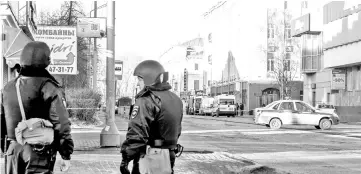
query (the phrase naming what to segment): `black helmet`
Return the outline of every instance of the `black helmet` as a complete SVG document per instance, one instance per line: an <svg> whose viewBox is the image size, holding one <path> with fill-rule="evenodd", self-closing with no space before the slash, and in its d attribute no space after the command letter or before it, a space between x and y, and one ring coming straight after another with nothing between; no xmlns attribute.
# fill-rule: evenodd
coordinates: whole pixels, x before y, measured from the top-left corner
<svg viewBox="0 0 361 174"><path fill-rule="evenodd" d="M26 45L22 51L20 59L20 65L23 66L28 66L40 68L46 68L50 63L50 57L49 57L51 52L49 47L46 43L37 41L34 41L27 44Z"/></svg>
<svg viewBox="0 0 361 174"><path fill-rule="evenodd" d="M146 60L137 65L134 71L134 76L138 76L142 78L143 78L145 86L151 86L158 83L163 82L165 82L167 77L164 78L164 80L160 77L165 71L163 67L159 62L152 60Z"/></svg>

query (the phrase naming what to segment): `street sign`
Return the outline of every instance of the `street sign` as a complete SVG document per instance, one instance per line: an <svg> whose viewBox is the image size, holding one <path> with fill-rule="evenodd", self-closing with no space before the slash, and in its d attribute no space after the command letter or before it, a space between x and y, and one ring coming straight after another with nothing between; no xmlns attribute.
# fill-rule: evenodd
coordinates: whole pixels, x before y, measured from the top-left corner
<svg viewBox="0 0 361 174"><path fill-rule="evenodd" d="M48 71L52 74L63 74L73 75L77 74L77 43L76 28L69 26L38 26L38 28L35 36L35 40L44 42L50 47L51 51L50 57L51 59L51 64L47 67Z"/></svg>
<svg viewBox="0 0 361 174"><path fill-rule="evenodd" d="M123 68L123 61L119 60L115 60L115 76L116 76L118 80L122 80Z"/></svg>
<svg viewBox="0 0 361 174"><path fill-rule="evenodd" d="M346 83L346 71L341 69L334 69L333 71L332 69L332 74L331 89L334 90L345 89Z"/></svg>
<svg viewBox="0 0 361 174"><path fill-rule="evenodd" d="M77 35L78 37L97 38L101 38L105 36L106 34L106 18L78 18L77 21Z"/></svg>
<svg viewBox="0 0 361 174"><path fill-rule="evenodd" d="M188 74L187 69L184 69L184 91L188 91L188 87L187 89L188 85L187 83L188 79Z"/></svg>

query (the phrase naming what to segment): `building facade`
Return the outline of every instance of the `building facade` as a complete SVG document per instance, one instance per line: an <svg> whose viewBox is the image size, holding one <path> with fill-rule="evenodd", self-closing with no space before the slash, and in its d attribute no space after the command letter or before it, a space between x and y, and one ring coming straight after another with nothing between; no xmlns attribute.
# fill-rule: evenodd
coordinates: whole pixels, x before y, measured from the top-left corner
<svg viewBox="0 0 361 174"><path fill-rule="evenodd" d="M261 4L257 4L257 15L252 15L256 11L246 6L240 1L231 0L229 1L221 1L214 5L209 11L204 14L203 34L203 38L207 38L205 44L205 52L207 58L212 61L211 70L212 78L211 91L212 96L223 94L232 94L236 96L236 103L242 102L249 111L264 104L280 99L280 87L276 82L276 76L277 66L282 59L286 59L294 64L295 69L285 68L286 71L293 74L291 81L296 84L290 90L290 98L299 99L302 92L302 78L299 66L300 63L299 39L291 37L291 19L297 13L287 9L298 4L292 2L288 3L280 2L266 2ZM250 91L253 95L247 95Z"/></svg>
<svg viewBox="0 0 361 174"><path fill-rule="evenodd" d="M304 101L311 103L315 105L318 103L326 103L335 105L338 113L343 121L361 121L361 57L359 53L361 48L361 5L358 1L353 4L342 1L334 1L315 7L315 10L311 10L307 13L294 20L292 29L293 36L302 38L302 71L304 75Z"/></svg>
<svg viewBox="0 0 361 174"><path fill-rule="evenodd" d="M0 83L1 89L9 81L17 76L17 69L20 68L20 58L21 52L24 46L29 42L34 40L34 35L36 32L36 3L33 1L0 1L0 57Z"/></svg>
<svg viewBox="0 0 361 174"><path fill-rule="evenodd" d="M175 45L168 50L161 57L159 61L164 67L169 74L169 82L171 83L173 92L174 92L183 98L186 98L186 96L193 95L199 92L206 94L209 89L210 80L210 75L207 70L210 67L204 55L204 38L194 38L183 43Z"/></svg>

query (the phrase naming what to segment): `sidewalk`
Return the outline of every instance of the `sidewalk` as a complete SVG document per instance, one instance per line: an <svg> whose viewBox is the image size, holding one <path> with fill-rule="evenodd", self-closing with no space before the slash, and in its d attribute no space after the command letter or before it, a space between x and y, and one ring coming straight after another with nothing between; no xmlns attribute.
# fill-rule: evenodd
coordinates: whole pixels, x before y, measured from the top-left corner
<svg viewBox="0 0 361 174"><path fill-rule="evenodd" d="M175 173L180 174L218 174L241 173L256 173L267 170L269 174L273 174L282 173L276 171L273 169L258 165L251 161L245 159L237 155L226 153L213 153L207 154L187 153L183 153L182 156L176 159L175 169ZM72 156L71 167L69 171L64 173L71 174L84 174L82 173L91 174L120 174L119 169L120 163L122 158L120 154L76 154ZM60 160L61 158L58 154L54 172L56 174L61 174L60 167ZM0 163L1 165L0 170L4 172L4 158L0 158ZM129 163L129 169L133 168L132 167L132 163Z"/></svg>
<svg viewBox="0 0 361 174"><path fill-rule="evenodd" d="M250 160L243 158L241 154L233 154L221 151L222 149L201 142L197 144L182 144L187 147L180 157L176 159L175 169L175 173L184 174L212 174L245 173L257 173L260 171L267 171L271 174L282 173L258 164ZM73 131L80 130L84 133L75 133L73 136L75 147L71 162L72 166L69 172L65 172L68 174L80 174L84 173L89 174L103 174L114 173L119 174L119 166L122 159L119 148L100 148L99 132L104 126L105 124L91 128L72 128ZM117 117L115 121L122 136L125 136L128 124L127 123L126 118ZM55 174L60 174L59 163L61 158L58 154L55 169ZM4 158L0 158L0 170L4 172ZM133 163L129 163L130 170ZM98 131L98 133L94 132L90 132L94 130ZM193 116L197 118L201 116ZM187 142L191 142L186 139Z"/></svg>

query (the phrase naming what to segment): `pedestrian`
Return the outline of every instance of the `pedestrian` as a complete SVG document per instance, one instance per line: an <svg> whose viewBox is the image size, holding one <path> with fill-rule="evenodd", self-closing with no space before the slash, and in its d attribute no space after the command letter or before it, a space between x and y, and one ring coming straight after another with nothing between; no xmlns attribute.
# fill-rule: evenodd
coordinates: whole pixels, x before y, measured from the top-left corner
<svg viewBox="0 0 361 174"><path fill-rule="evenodd" d="M240 103L240 113L242 117L243 115L244 110L243 112L244 109L244 104L242 103Z"/></svg>
<svg viewBox="0 0 361 174"><path fill-rule="evenodd" d="M168 74L159 62L152 60L146 60L137 65L134 71L134 76L137 76L139 85L142 90L135 96L136 100L128 126L128 131L126 135L126 139L121 146L122 160L120 167L121 174L126 174L130 173L128 169L129 162L133 160L133 165L132 174L139 173L173 173L173 169L176 155L181 146L178 143L179 136L181 135L181 124L183 116L182 108L182 102L177 95L170 91L171 87L168 82ZM150 151L154 151L154 149L158 149L158 154L153 154L158 156L151 156ZM160 166L162 171L152 169L155 165ZM151 157L155 160L150 160ZM137 162L139 158L139 163Z"/></svg>
<svg viewBox="0 0 361 174"><path fill-rule="evenodd" d="M71 129L66 108L65 94L59 83L56 80L45 68L50 64L50 55L51 51L46 43L34 41L27 44L22 51L20 58L20 63L21 69L18 77L8 82L3 89L1 107L1 150L6 153L6 174L37 173L49 174L53 173L57 151L62 156L60 171L67 171L70 166L70 159L73 152L74 144L70 133Z"/></svg>
<svg viewBox="0 0 361 174"><path fill-rule="evenodd" d="M236 103L236 116L239 116L239 103Z"/></svg>

